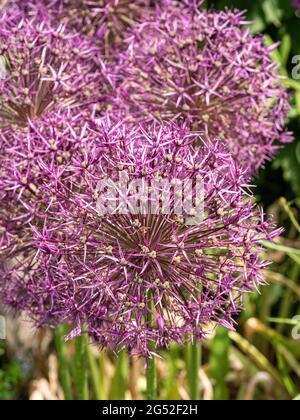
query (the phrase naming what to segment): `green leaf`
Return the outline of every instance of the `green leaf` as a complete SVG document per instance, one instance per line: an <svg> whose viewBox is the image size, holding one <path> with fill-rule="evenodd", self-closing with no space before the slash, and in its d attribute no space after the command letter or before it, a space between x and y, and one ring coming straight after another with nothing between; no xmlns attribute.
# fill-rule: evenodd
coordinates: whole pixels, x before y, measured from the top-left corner
<svg viewBox="0 0 300 420"><path fill-rule="evenodd" d="M297 388L292 379L289 373L289 370L282 354L278 351L277 354L278 365L281 372L282 378L283 381L289 394L292 398L296 397L298 392Z"/></svg>
<svg viewBox="0 0 300 420"><path fill-rule="evenodd" d="M292 45L291 37L289 34L285 34L282 39L282 42L280 48L281 62L281 64L285 69L287 65L291 51Z"/></svg>
<svg viewBox="0 0 300 420"><path fill-rule="evenodd" d="M277 157L273 164L274 169L278 169L281 168L283 172L284 178L286 182L290 183L291 187L293 190L296 196L300 196L300 167L299 152L300 142L296 142L286 145L285 147Z"/></svg>
<svg viewBox="0 0 300 420"><path fill-rule="evenodd" d="M274 25L278 27L280 27L283 14L281 9L279 7L278 0L264 0L262 4L262 8L265 14L266 20L268 23L272 23Z"/></svg>

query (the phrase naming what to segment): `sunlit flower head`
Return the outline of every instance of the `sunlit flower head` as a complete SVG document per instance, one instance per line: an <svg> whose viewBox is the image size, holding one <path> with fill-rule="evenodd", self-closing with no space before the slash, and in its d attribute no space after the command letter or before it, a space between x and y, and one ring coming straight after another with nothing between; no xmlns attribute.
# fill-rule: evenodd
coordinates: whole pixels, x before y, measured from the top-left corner
<svg viewBox="0 0 300 420"><path fill-rule="evenodd" d="M65 319L76 325L69 338L86 332L101 346L112 348L117 351L127 347L134 353L149 355L153 350L166 347L173 341L182 344L188 341L200 340L216 323L234 329L234 317L242 308L244 292L249 292L264 282L261 270L267 265L260 258L262 240L274 238L279 233L254 205L254 200L245 182L245 174L225 150L221 142L213 142L187 130L185 126L152 124L144 126L118 124L112 125L107 118L88 125L77 132L70 131L65 140L56 140L57 150L48 143L48 155L36 156L34 161L44 175L39 178L40 199L39 209L31 212L32 217L21 234L15 233L21 245L8 246L1 259L2 299L10 306L20 310L26 310L38 324L52 324ZM202 189L183 189L183 195L190 198L196 207L202 203L204 207L201 215L193 208L184 207L181 213L174 211L182 197L179 186L189 180L194 188L200 178ZM124 191L123 176L126 180L127 206L112 207L116 195L106 195L105 206L100 198L112 181L116 191ZM62 148L74 150L58 167L56 161ZM43 148L45 135L36 132L37 143ZM25 208L28 197L23 193L19 200ZM9 253L14 256L14 264L9 265L6 258ZM138 193L134 212L131 202ZM34 175L26 185L34 184ZM74 147L78 135L78 150ZM165 211L164 202L171 207ZM194 143L201 143L201 147L194 147ZM31 167L32 175L38 169ZM165 186L171 186L168 194Z"/></svg>
<svg viewBox="0 0 300 420"><path fill-rule="evenodd" d="M117 104L118 108L122 107L130 119L185 120L192 129L201 130L226 142L231 153L253 174L261 167L266 160L272 157L281 143L291 140L291 135L285 131L284 127L289 108L288 94L277 66L270 57L273 47L269 48L265 46L263 37L251 35L243 12L226 10L221 12L191 9L169 0L161 7L157 7L155 15L135 26L127 40L128 46L127 52L121 55L118 71L122 76Z"/></svg>

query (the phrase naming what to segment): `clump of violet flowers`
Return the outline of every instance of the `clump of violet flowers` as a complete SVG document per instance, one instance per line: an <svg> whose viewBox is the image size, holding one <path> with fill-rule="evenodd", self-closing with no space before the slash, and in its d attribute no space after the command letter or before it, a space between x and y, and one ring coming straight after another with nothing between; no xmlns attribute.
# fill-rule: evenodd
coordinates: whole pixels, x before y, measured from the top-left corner
<svg viewBox="0 0 300 420"><path fill-rule="evenodd" d="M190 8L175 1L167 0L147 19L135 26L126 40L128 45L127 51L119 56L119 71L122 75L116 107L124 109L124 114L135 120L154 119L159 120L186 121L192 130L202 130L211 136L219 138L225 142L229 150L251 174L255 174L267 159L271 158L278 149L278 145L291 140L291 134L285 131L284 126L289 108L288 95L277 67L270 57L273 47L266 47L262 36L253 36L247 27L248 23L243 12L227 10L219 12Z"/></svg>
<svg viewBox="0 0 300 420"><path fill-rule="evenodd" d="M87 1L47 0L34 2L10 1L1 15L0 42L0 203L0 296L5 305L18 311L26 311L37 325L56 326L65 321L75 326L68 338L88 334L94 342L117 351L128 348L134 353L151 356L174 341L180 344L199 341L216 323L232 329L243 306L243 295L264 283L262 270L268 264L260 259L262 241L276 238L280 233L256 206L248 185L249 179L277 149L276 141L290 141L290 135L283 130L288 107L288 97L275 65L270 58L271 48L266 48L261 37L253 37L246 28L244 14L236 11L214 12L201 10L197 1L179 3L168 0L159 2L154 9L147 0L130 2L119 0ZM99 208L100 186L107 178L118 188L121 175L125 177L132 188L129 196L140 204L135 212L118 210L104 212ZM189 223L195 216L193 208L177 214L174 210L182 197L177 189L178 183L190 180L194 186L200 178L203 186L201 197L191 190L187 193L196 206L199 199L204 205L202 217L194 224ZM151 185L141 197L138 182ZM104 209L111 210L112 198L108 196ZM165 197L165 185L172 184L171 194ZM157 212L144 211L148 201ZM163 211L163 201L170 206L170 212Z"/></svg>

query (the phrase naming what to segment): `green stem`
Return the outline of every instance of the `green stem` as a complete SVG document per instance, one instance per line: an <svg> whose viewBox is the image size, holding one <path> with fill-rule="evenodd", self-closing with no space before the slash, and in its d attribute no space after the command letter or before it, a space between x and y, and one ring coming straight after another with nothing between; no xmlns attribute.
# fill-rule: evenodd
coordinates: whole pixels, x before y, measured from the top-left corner
<svg viewBox="0 0 300 420"><path fill-rule="evenodd" d="M87 360L88 356L87 355L87 343L86 338L83 334L82 336L77 337L75 344L76 350L75 356L76 374L77 398L79 400L88 400L88 391Z"/></svg>
<svg viewBox="0 0 300 420"><path fill-rule="evenodd" d="M280 203L283 208L289 217L292 223L298 232L299 234L300 232L300 225L297 220L289 204L285 198L281 198L280 201Z"/></svg>
<svg viewBox="0 0 300 420"><path fill-rule="evenodd" d="M59 367L59 372L60 380L64 395L65 400L72 400L72 395L71 378L69 370L68 363L66 355L66 347L64 338L65 330L64 326L60 326L55 330L54 334L56 349Z"/></svg>
<svg viewBox="0 0 300 420"><path fill-rule="evenodd" d="M201 345L197 343L194 343L190 345L189 354L189 367L188 371L189 371L190 394L191 401L192 400L200 400L200 381L199 374L201 363L202 352Z"/></svg>
<svg viewBox="0 0 300 420"><path fill-rule="evenodd" d="M99 355L98 367L100 376L99 379L99 381L102 391L104 401L106 399L108 399L108 385L107 383L108 379L106 373L106 357L105 352L101 352Z"/></svg>
<svg viewBox="0 0 300 420"><path fill-rule="evenodd" d="M157 400L157 378L156 365L156 361L154 356L147 358L146 374L147 388L146 392L146 396L147 400ZM149 327L154 327L154 319L153 314L154 308L153 297L151 292L149 292L149 304L148 321ZM149 351L154 350L154 343L149 342Z"/></svg>
<svg viewBox="0 0 300 420"><path fill-rule="evenodd" d="M96 400L103 400L103 395L100 376L100 371L99 371L95 357L90 347L88 345L87 351L89 364L94 391Z"/></svg>
<svg viewBox="0 0 300 420"><path fill-rule="evenodd" d="M123 350L119 355L118 359L117 368L117 379L119 384L118 389L117 399L121 400L125 400L126 391L127 383L126 379L127 375L126 373L127 371L127 356L126 351Z"/></svg>
<svg viewBox="0 0 300 420"><path fill-rule="evenodd" d="M157 398L157 389L156 391L157 386L156 367L156 362L154 357L153 356L150 358L148 358L147 363L146 374L147 386L147 390L146 394L147 400L156 400Z"/></svg>
<svg viewBox="0 0 300 420"><path fill-rule="evenodd" d="M111 400L125 400L127 383L127 358L126 351L124 350L119 353L117 361L115 365L115 372L112 380L110 393L109 398Z"/></svg>
<svg viewBox="0 0 300 420"><path fill-rule="evenodd" d="M174 386L177 380L177 361L180 357L179 351L179 347L175 344L173 344L170 349L169 352L167 362L168 366L167 371L167 375L165 381L165 390L166 400L179 400L180 398L178 387Z"/></svg>

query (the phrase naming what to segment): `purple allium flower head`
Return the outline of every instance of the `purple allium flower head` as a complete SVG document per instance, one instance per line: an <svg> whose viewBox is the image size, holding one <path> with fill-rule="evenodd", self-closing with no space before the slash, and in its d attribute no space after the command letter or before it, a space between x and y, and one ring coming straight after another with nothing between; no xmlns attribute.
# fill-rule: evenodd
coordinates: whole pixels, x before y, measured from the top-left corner
<svg viewBox="0 0 300 420"><path fill-rule="evenodd" d="M199 134L189 132L184 125L179 127L171 123L162 126L156 122L142 127L118 123L113 126L107 118L77 130L65 127L65 135L56 142L56 149L44 141L45 135L36 131L37 150L48 148L48 155L37 157L30 173L44 171L44 183L40 177L40 202L38 211L32 211L21 237L17 232L15 244L6 239L6 250L0 253L1 285L1 297L7 304L20 310L25 309L38 324L50 324L66 319L77 326L70 338L86 330L96 343L119 350L126 347L137 353L148 355L153 343L157 349L167 346L173 340L179 343L201 339L215 322L234 329L233 317L241 311L243 294L263 283L262 269L267 264L260 260L261 240L275 238L279 233L254 205L252 197L245 182L245 174L225 150L222 143L203 139L199 142ZM121 189L120 179L125 174L130 198L141 192L141 185L146 185L146 194L138 195L138 211L116 211L104 212L98 208L102 182L108 179ZM189 222L194 212L186 208L181 214L174 211L175 205L180 198L176 187L179 181L190 180L194 186L199 177L203 182L204 217L195 224ZM166 181L173 186L167 201L171 208L165 213L162 205ZM72 152L57 166L58 151L72 148ZM28 198L19 192L16 201L25 209ZM194 191L185 191L196 203L200 196ZM6 217L6 238L11 224L7 208ZM19 163L12 161L12 172L19 171ZM147 200L156 211L144 211ZM112 196L108 196L106 204L111 204ZM195 143L201 143L201 147L194 147Z"/></svg>
<svg viewBox="0 0 300 420"><path fill-rule="evenodd" d="M277 143L291 141L291 134L284 131L285 120L289 111L288 95L277 67L270 57L272 48L265 47L263 37L251 35L243 12L227 10L220 12L190 9L168 0L162 8L157 8L154 16L136 26L128 38L128 50L121 55L119 72L123 77L120 83L118 108L123 107L125 113L131 118L167 120L186 120L193 129L202 130L227 142L230 151L244 167L255 173L267 159L273 156L278 148Z"/></svg>
<svg viewBox="0 0 300 420"><path fill-rule="evenodd" d="M127 29L139 21L149 12L150 0L136 0L132 1L124 0L92 0L88 1L80 0L40 0L32 2L25 2L21 0L12 1L26 14L33 15L49 16L56 20L58 19L62 22L67 23L68 27L74 28L83 34L95 36L108 54L112 53L114 48L120 45L123 40Z"/></svg>
<svg viewBox="0 0 300 420"><path fill-rule="evenodd" d="M1 107L0 112L0 126L12 128L28 124L28 120L39 118L46 112L50 111L57 105L61 107L78 107L85 109L94 105L101 106L101 95L104 96L104 89L108 90L109 82L104 76L105 67L99 54L99 50L92 44L90 40L75 33L66 32L64 24L52 28L46 21L39 21L23 19L17 23L4 25L0 29L0 55L1 65L0 94Z"/></svg>

